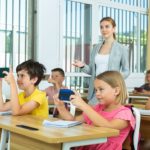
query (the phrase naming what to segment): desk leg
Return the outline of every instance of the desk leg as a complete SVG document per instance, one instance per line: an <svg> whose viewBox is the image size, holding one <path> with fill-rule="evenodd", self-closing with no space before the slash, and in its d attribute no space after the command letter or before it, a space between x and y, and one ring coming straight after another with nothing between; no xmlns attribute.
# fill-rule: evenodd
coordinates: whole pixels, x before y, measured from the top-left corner
<svg viewBox="0 0 150 150"><path fill-rule="evenodd" d="M10 150L10 132L8 132L8 141L7 150Z"/></svg>
<svg viewBox="0 0 150 150"><path fill-rule="evenodd" d="M107 142L107 138L100 138L98 139L85 140L81 141L71 142L63 143L62 150L70 150L71 147L83 146L87 145L98 144Z"/></svg>
<svg viewBox="0 0 150 150"><path fill-rule="evenodd" d="M5 150L7 147L7 143L8 131L4 129L2 129L1 137L0 150Z"/></svg>

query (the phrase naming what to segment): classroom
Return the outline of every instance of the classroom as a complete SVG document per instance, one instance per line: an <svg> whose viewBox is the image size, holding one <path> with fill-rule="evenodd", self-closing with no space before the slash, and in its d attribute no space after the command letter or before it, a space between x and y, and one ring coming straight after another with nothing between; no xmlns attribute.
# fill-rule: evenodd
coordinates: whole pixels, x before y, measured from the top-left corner
<svg viewBox="0 0 150 150"><path fill-rule="evenodd" d="M0 0L0 150L39 150L41 149L50 150L150 150L150 58L150 0L52 0Z"/></svg>

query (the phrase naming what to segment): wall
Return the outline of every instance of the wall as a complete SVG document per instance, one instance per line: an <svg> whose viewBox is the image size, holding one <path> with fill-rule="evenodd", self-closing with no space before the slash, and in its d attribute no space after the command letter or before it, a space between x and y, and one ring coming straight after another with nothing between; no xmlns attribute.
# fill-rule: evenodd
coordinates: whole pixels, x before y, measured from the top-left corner
<svg viewBox="0 0 150 150"><path fill-rule="evenodd" d="M37 43L37 52L36 56L38 61L42 62L46 67L47 68L47 72L49 73L51 69L58 66L59 64L59 24L59 0L38 0L37 3Z"/></svg>

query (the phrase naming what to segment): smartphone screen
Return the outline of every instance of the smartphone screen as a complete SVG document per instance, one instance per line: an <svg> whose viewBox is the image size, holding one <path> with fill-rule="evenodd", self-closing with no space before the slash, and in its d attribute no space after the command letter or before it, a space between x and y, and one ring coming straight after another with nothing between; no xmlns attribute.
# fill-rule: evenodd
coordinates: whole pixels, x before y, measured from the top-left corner
<svg viewBox="0 0 150 150"><path fill-rule="evenodd" d="M20 124L21 125L16 125L17 127L24 128L30 130L34 130L35 131L40 129L32 127L26 125Z"/></svg>
<svg viewBox="0 0 150 150"><path fill-rule="evenodd" d="M7 75L2 72L5 71L9 72L9 68L7 67L2 67L4 68L0 68L0 78L3 78Z"/></svg>
<svg viewBox="0 0 150 150"><path fill-rule="evenodd" d="M60 89L59 94L59 98L60 100L69 101L70 100L70 96L74 94L74 92L72 90L68 89Z"/></svg>

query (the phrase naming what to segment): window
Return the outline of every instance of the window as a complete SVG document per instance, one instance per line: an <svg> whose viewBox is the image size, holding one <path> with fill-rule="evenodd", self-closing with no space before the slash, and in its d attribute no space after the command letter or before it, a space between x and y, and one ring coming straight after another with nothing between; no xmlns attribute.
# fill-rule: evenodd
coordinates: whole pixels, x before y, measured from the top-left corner
<svg viewBox="0 0 150 150"><path fill-rule="evenodd" d="M117 40L121 43L126 45L129 47L130 63L130 68L131 72L144 72L146 69L146 62L147 44L148 21L148 17L147 10L142 8L148 8L148 0L142 1L120 0L116 1L114 0L114 3L108 7L107 6L99 5L99 17L100 21L103 17L109 16L113 18L116 22L117 26ZM115 5L116 2L121 3L119 6L115 6L116 4Z"/></svg>
<svg viewBox="0 0 150 150"><path fill-rule="evenodd" d="M65 68L65 71L68 72L79 72L78 68L73 67L72 64L75 59L82 60L86 62L87 63L89 63L89 59L91 43L91 5L78 2L73 2L69 0L65 0L65 6L64 11L65 9L64 18L64 26L63 41L64 47L63 49L65 53L63 61L63 68ZM71 84L72 87L79 86L81 86L81 83L84 84L83 82L83 78L73 77L71 78L67 78L67 83Z"/></svg>
<svg viewBox="0 0 150 150"><path fill-rule="evenodd" d="M115 19L117 26L117 31L116 33L118 41L128 46L129 47L130 61L130 68L131 72L136 73L144 72L146 70L146 66L147 42L148 20L148 16L149 0L143 0L142 1L136 0L93 0L95 1L87 0L61 0L64 2L63 21L64 28L63 31L63 53L64 51L63 58L63 65L62 65L66 72L81 72L76 68L71 65L74 59L79 59L89 63L90 50L93 44L98 43L101 38L99 34L99 21L104 17L109 16ZM84 82L85 80L80 77L79 78L75 77L71 79L67 79L68 85L76 85L80 87L84 87Z"/></svg>
<svg viewBox="0 0 150 150"><path fill-rule="evenodd" d="M0 66L8 66L11 64L15 71L16 66L20 63L32 57L32 53L31 49L32 45L32 31L32 25L33 15L32 11L33 1L25 0L0 0L0 44L0 58L1 56L0 62Z"/></svg>
<svg viewBox="0 0 150 150"><path fill-rule="evenodd" d="M146 64L147 60L145 58L147 51L147 43L148 21L148 16L149 0L138 1L140 0L95 0L94 2L89 0L84 0L84 4L82 0L77 0L73 1L69 0L64 0L65 5L64 12L64 28L63 39L64 61L63 66L67 72L80 71L76 70L70 65L74 59L80 59L88 63L89 61L90 48L92 47L92 40L97 36L99 40L101 39L99 33L99 29L100 28L93 29L92 24L96 23L99 28L99 20L100 20L104 17L108 16L112 17L116 21L117 27L117 40L123 44L128 45L129 49L130 57L130 68L131 72L144 72L146 69ZM97 32L92 32L93 30L98 30ZM95 13L96 8L99 10ZM97 39L96 43L100 42ZM92 18L95 14L97 16ZM97 35L94 34L97 33Z"/></svg>

